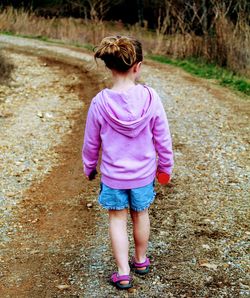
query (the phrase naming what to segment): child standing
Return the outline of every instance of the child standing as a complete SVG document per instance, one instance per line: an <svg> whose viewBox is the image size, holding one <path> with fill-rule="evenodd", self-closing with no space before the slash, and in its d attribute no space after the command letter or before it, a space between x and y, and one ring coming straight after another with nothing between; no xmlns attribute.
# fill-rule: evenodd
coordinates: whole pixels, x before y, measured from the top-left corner
<svg viewBox="0 0 250 298"><path fill-rule="evenodd" d="M155 175L160 180L166 183L170 180L173 163L172 143L166 115L160 99L155 90L145 85L135 84L138 77L143 59L141 43L135 39L123 36L112 36L104 38L95 50L95 58L100 58L111 71L113 79L113 85L111 89L105 88L94 97L89 108L85 131L84 142L82 153L85 174L90 180L94 178L100 150L102 147L101 174L101 191L99 197L99 202L109 213L109 230L113 253L119 270L111 275L111 282L121 289L129 289L132 285L132 279L130 273L130 266L138 274L148 274L150 262L146 255L150 230L150 225L148 209L155 197L154 186ZM135 245L135 253L129 265L128 253L129 247L127 229L128 207L133 223L133 234Z"/></svg>

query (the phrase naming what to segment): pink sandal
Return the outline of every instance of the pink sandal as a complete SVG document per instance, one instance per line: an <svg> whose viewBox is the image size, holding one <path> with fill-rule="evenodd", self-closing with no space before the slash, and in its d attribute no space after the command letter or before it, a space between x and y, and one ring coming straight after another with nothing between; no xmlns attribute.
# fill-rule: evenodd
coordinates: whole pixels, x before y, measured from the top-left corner
<svg viewBox="0 0 250 298"><path fill-rule="evenodd" d="M118 272L114 272L111 277L111 283L114 284L117 288L122 289L128 289L132 287L132 277L129 275L119 275ZM125 283L120 283L124 281L128 281L128 283L124 284Z"/></svg>
<svg viewBox="0 0 250 298"><path fill-rule="evenodd" d="M149 258L146 258L145 262L141 263L138 263L136 262L134 257L133 257L131 262L130 264L131 268L135 269L135 273L142 275L144 275L148 273L149 271L150 262ZM145 269L140 269L144 267L145 267Z"/></svg>

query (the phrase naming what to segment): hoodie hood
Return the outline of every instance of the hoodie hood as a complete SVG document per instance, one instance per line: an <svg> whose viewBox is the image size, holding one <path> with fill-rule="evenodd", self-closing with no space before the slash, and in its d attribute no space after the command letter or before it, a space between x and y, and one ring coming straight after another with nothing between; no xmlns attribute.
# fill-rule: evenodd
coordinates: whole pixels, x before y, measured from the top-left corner
<svg viewBox="0 0 250 298"><path fill-rule="evenodd" d="M138 84L124 92L117 92L107 88L101 91L96 97L94 101L99 112L105 120L113 129L122 134L132 138L137 136L147 125L151 119L154 113L155 105L153 102L153 98L152 93L147 86Z"/></svg>

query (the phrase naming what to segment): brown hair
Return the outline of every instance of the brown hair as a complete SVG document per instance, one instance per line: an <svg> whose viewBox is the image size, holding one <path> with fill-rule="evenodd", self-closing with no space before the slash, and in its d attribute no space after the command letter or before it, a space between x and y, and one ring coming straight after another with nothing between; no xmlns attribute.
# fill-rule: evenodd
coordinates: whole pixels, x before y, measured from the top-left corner
<svg viewBox="0 0 250 298"><path fill-rule="evenodd" d="M110 36L105 38L101 41L100 45L95 48L95 52L94 57L99 58L104 61L105 65L109 68L121 72L125 72L129 70L134 64L143 61L142 47L141 43L137 40L129 37L123 36Z"/></svg>

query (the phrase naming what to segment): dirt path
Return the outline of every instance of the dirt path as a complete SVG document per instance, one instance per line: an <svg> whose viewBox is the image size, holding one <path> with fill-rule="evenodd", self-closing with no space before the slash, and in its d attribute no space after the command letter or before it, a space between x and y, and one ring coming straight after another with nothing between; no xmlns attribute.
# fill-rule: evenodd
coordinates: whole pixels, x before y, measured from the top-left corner
<svg viewBox="0 0 250 298"><path fill-rule="evenodd" d="M135 288L129 292L119 292L107 283L108 277L115 267L109 248L106 213L100 209L96 202L99 181L89 184L82 177L81 152L83 128L89 101L95 93L107 83L106 77L95 72L90 66L91 57L86 53L37 41L0 36L0 42L4 42L5 49L19 65L22 61L25 71L20 68L16 71L16 83L10 89L0 89L1 135L1 159L4 166L0 202L0 211L3 219L0 226L1 235L0 274L0 297L187 297L246 297L250 294L248 285L249 259L247 252L249 245L249 160L247 154L249 150L249 102L224 89L215 86L209 82L194 78L177 69L150 62L145 63L142 80L155 88L160 94L167 112L173 136L176 165L172 183L168 188L157 187L158 195L151 209L152 232L149 250L153 265L151 274L145 278L134 277ZM14 53L11 44L15 45Z"/></svg>

